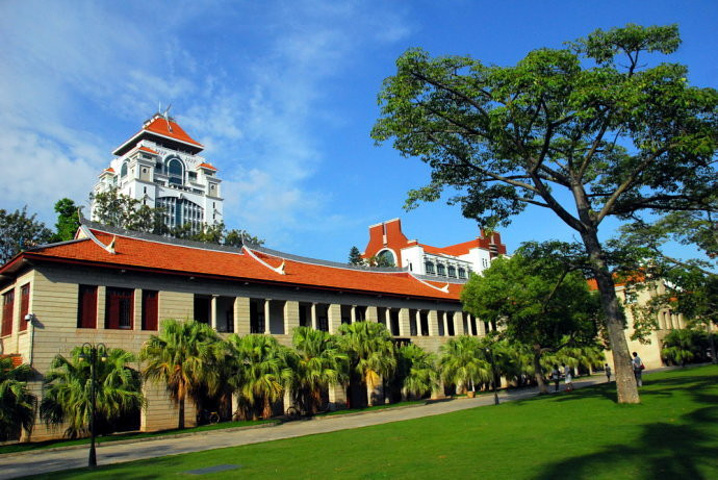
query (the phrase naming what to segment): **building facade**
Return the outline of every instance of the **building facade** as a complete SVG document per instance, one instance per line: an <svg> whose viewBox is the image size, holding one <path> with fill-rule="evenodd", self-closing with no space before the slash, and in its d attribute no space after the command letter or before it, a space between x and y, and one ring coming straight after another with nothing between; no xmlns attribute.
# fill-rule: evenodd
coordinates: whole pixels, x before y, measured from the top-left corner
<svg viewBox="0 0 718 480"><path fill-rule="evenodd" d="M165 212L165 224L170 228L189 226L192 233L197 233L205 225L214 225L223 222L223 202L220 189L221 180L217 176L217 169L199 155L204 147L192 138L171 117L157 113L145 123L139 131L113 151L115 157L100 175L93 191L96 194L115 189L120 193L135 199L152 208L162 208ZM95 206L93 202L91 218L96 219Z"/></svg>
<svg viewBox="0 0 718 480"><path fill-rule="evenodd" d="M473 240L446 247L439 248L420 243L418 240L409 240L402 231L401 220L397 218L369 227L369 241L362 255L365 260L374 257L383 258L389 263L421 276L456 279L466 281L472 271L479 274L488 268L492 259L507 253L506 246L502 243L499 232L493 232L488 235L482 230L481 235Z"/></svg>
<svg viewBox="0 0 718 480"><path fill-rule="evenodd" d="M335 333L341 324L363 321L384 323L395 339L414 343L434 353L448 338L462 334L483 335L487 325L463 312L459 297L462 283L445 280L426 281L404 271L385 272L299 257L270 250L215 246L117 230L88 222L81 227L75 240L26 250L0 268L0 297L4 303L0 342L3 354L15 354L40 374L31 387L35 396L42 397L42 379L56 354L68 356L73 348L89 341L138 353L149 336L156 333L163 318L193 319L210 324L220 335L262 333L273 335L284 345L290 345L293 329L301 325ZM176 409L163 385L148 383L144 386L148 406L141 412L140 429L147 431L176 427ZM38 421L32 435L32 441L60 436L63 430L51 431ZM339 387L330 393L332 402L345 402L345 392ZM188 404L187 419L195 417Z"/></svg>

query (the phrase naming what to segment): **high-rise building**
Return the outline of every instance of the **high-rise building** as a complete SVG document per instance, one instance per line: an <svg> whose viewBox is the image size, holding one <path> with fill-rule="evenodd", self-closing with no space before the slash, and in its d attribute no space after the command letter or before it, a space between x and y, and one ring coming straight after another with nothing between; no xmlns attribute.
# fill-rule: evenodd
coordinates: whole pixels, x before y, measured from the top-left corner
<svg viewBox="0 0 718 480"><path fill-rule="evenodd" d="M146 206L165 209L165 224L171 228L189 225L192 232L201 231L203 224L214 225L223 222L223 200L220 194L220 180L216 175L218 170L199 155L205 148L192 138L169 115L157 113L144 123L140 130L113 151L115 158L110 162L110 166L101 173L94 189L95 194L115 189L120 193L141 201ZM96 219L94 203L92 209L92 218Z"/></svg>

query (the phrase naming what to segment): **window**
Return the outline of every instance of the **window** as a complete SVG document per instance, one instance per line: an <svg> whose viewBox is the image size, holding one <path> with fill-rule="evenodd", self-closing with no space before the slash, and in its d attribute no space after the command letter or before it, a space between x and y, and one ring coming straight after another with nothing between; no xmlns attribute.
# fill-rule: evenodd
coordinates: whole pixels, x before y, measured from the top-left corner
<svg viewBox="0 0 718 480"><path fill-rule="evenodd" d="M12 327L14 308L14 290L11 290L3 295L3 306L2 325L0 335L3 336L10 335L12 332Z"/></svg>
<svg viewBox="0 0 718 480"><path fill-rule="evenodd" d="M150 290L142 290L142 329L156 331L158 328L158 292Z"/></svg>
<svg viewBox="0 0 718 480"><path fill-rule="evenodd" d="M83 285L79 285L78 306L78 319L77 328L96 328L97 318L97 286Z"/></svg>
<svg viewBox="0 0 718 480"><path fill-rule="evenodd" d="M440 276L446 276L446 267L442 264L438 264L437 267L437 274Z"/></svg>
<svg viewBox="0 0 718 480"><path fill-rule="evenodd" d="M452 266L449 266L448 269L448 276L454 278L456 278L457 274L456 273L456 267Z"/></svg>
<svg viewBox="0 0 718 480"><path fill-rule="evenodd" d="M434 275L435 273L435 268L433 262L427 261L425 263L426 274Z"/></svg>
<svg viewBox="0 0 718 480"><path fill-rule="evenodd" d="M120 288L108 287L106 291L105 318L105 329L133 329L134 290L130 289Z"/></svg>
<svg viewBox="0 0 718 480"><path fill-rule="evenodd" d="M183 164L178 158L172 158L168 161L167 165L169 180L170 184L181 185L184 183L183 178Z"/></svg>
<svg viewBox="0 0 718 480"><path fill-rule="evenodd" d="M197 179L197 173L195 172L188 172L188 179L192 181L196 181Z"/></svg>
<svg viewBox="0 0 718 480"><path fill-rule="evenodd" d="M127 176L128 172L128 162L124 161L121 167L121 177L123 178Z"/></svg>
<svg viewBox="0 0 718 480"><path fill-rule="evenodd" d="M20 325L19 330L24 332L27 328L28 321L27 323L26 317L29 311L30 285L29 283L22 286L21 289Z"/></svg>
<svg viewBox="0 0 718 480"><path fill-rule="evenodd" d="M466 271L465 269L460 267L458 270L458 277L462 279L463 279L467 278Z"/></svg>

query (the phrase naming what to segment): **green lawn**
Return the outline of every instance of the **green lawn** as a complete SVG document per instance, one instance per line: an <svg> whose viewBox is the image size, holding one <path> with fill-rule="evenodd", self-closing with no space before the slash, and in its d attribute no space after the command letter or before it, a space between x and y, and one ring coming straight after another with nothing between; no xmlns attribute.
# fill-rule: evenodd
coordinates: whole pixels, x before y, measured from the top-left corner
<svg viewBox="0 0 718 480"><path fill-rule="evenodd" d="M718 479L718 366L708 366L646 375L641 405L617 405L614 385L602 385L573 392L494 406L483 407L430 418L260 444L157 459L101 468L92 472L85 470L51 474L46 478L197 478L187 471L222 465L239 465L238 469L200 476L204 478L348 478L371 479L389 478L574 479Z"/></svg>

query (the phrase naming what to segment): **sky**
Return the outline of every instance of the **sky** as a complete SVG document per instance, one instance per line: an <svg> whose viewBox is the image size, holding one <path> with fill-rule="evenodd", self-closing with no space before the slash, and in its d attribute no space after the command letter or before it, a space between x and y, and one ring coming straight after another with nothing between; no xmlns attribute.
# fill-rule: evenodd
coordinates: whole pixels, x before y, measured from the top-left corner
<svg viewBox="0 0 718 480"><path fill-rule="evenodd" d="M462 217L459 207L433 202L408 212L402 208L408 191L427 184L430 170L418 159L401 157L388 143L377 147L369 134L379 114L377 96L383 80L396 72L395 61L407 49L420 46L433 55L469 55L489 64L512 66L534 48L556 47L595 31L633 23L645 25L678 24L683 43L670 60L688 65L691 85L718 88L718 2L713 0L531 1L406 0L168 1L4 1L0 3L0 208L10 210L25 206L52 228L56 219L53 204L66 196L89 209L88 198L100 172L109 165L113 150L139 130L144 121L171 103L171 115L195 139L205 146L204 157L220 170L227 227L244 229L265 240L267 247L299 255L344 262L352 245L363 250L368 240L368 226L399 217L407 237L439 248L475 238L479 233L476 222ZM578 238L550 212L530 208L499 232L511 253L523 241ZM612 234L615 224L605 224L604 239Z"/></svg>

